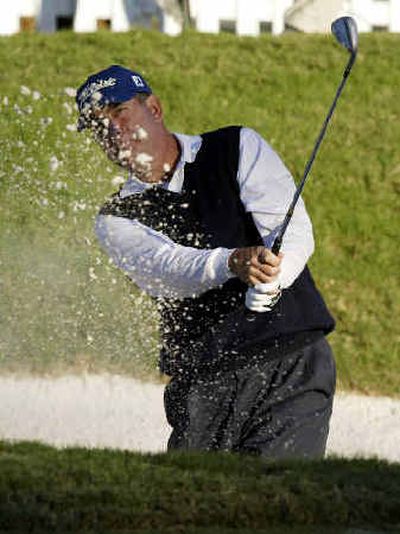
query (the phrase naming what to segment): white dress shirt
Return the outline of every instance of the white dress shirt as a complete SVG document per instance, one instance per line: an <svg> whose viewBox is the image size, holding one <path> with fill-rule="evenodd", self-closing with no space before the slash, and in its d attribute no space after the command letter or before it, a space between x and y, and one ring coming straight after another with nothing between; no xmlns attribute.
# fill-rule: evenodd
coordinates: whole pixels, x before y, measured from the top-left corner
<svg viewBox="0 0 400 534"><path fill-rule="evenodd" d="M181 298L197 296L212 288L219 286L234 276L228 269L228 259L232 250L221 247L213 249L199 249L179 245L163 234L137 221L111 215L98 215L96 221L96 233L101 245L116 264L142 289L152 296L157 297ZM240 152L237 179L239 184L241 200L247 212L251 212L254 222L262 237L266 246L272 247L274 232L282 222L295 192L295 184L289 172L277 154L261 136L252 129L242 128L240 134ZM282 288L289 287L301 272L314 249L312 226L303 202L300 198L286 232L281 249L283 256L279 281ZM202 137L175 134L182 148L181 158L170 181L155 187L164 187L168 190L177 193L181 192L184 179L184 165L194 161L202 142ZM138 193L156 185L141 182L131 174L120 191L121 198Z"/></svg>

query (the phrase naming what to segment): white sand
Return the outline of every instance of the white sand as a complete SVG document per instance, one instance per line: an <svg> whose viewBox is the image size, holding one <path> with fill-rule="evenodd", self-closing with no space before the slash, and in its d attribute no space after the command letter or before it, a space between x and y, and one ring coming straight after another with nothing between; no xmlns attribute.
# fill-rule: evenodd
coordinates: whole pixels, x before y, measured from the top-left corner
<svg viewBox="0 0 400 534"><path fill-rule="evenodd" d="M12 376L0 376L0 439L17 440L36 440L58 446L75 445L91 447L105 447L153 452L165 451L170 430L165 418L163 408L163 385L144 383L130 378L108 375L81 375L56 378L35 378ZM327 453L348 457L375 457L400 462L400 401L387 398L380 398L340 393L336 396Z"/></svg>

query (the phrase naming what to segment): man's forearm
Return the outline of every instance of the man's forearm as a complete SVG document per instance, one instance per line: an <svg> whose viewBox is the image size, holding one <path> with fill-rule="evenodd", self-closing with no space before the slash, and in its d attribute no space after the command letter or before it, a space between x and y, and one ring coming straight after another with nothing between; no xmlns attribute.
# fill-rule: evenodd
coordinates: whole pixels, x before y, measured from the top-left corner
<svg viewBox="0 0 400 534"><path fill-rule="evenodd" d="M295 191L295 183L290 173L274 150L265 142L257 132L244 127L241 132L241 152L239 164L238 181L241 199L247 212L251 213L254 222L268 249L272 247L273 239L267 239L283 221L288 207ZM286 233L281 250L283 254L279 279L282 288L289 287L303 270L314 249L314 242L311 222L302 199L300 199Z"/></svg>
<svg viewBox="0 0 400 534"><path fill-rule="evenodd" d="M231 250L223 248L217 248L211 250L180 246L167 237L136 221L120 217L99 215L96 221L96 233L101 245L116 265L120 268L142 289L152 296L159 297L178 298L193 297L222 284L234 275L228 269L228 260Z"/></svg>

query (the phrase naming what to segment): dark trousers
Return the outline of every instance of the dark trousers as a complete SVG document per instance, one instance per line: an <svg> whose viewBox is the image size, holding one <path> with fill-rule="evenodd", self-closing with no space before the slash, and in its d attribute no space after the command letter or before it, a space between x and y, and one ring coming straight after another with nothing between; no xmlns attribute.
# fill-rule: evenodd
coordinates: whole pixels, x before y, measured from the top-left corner
<svg viewBox="0 0 400 534"><path fill-rule="evenodd" d="M249 368L202 377L190 382L181 378L173 378L166 387L164 400L167 419L173 430L168 443L168 450L178 449L211 451L218 450L255 454L275 458L295 457L300 458L318 458L324 455L328 433L336 378L335 365L331 349L325 338L321 338L309 345L266 363L259 364Z"/></svg>

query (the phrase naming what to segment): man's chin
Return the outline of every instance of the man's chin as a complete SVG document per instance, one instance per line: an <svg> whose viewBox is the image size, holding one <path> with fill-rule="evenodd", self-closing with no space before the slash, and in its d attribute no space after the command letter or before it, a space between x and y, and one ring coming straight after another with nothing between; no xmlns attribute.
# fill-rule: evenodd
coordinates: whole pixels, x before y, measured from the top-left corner
<svg viewBox="0 0 400 534"><path fill-rule="evenodd" d="M107 153L108 158L111 162L116 164L125 169L129 169L131 166L129 160L125 158L121 158L118 154L111 153Z"/></svg>
<svg viewBox="0 0 400 534"><path fill-rule="evenodd" d="M124 169L132 172L135 177L139 180L145 183L152 183L151 176L152 172L147 167L143 169L138 165L133 162L128 158L121 157L119 154L115 154L111 152L107 152L107 156L110 161Z"/></svg>

